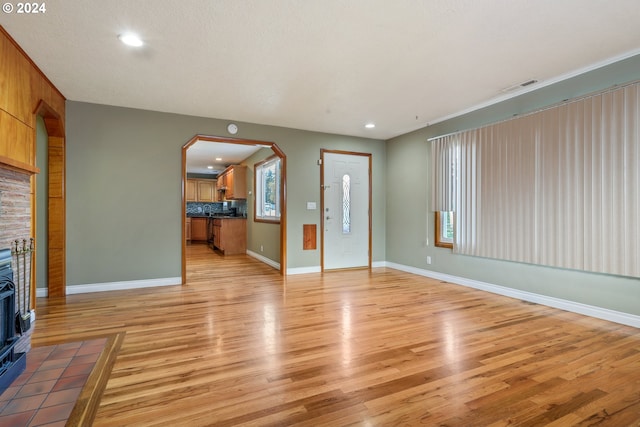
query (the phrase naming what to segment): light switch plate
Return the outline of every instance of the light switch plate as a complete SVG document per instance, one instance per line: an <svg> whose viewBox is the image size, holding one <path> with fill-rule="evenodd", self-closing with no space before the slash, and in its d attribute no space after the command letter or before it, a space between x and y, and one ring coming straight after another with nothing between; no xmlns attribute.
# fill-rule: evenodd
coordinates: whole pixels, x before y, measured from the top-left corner
<svg viewBox="0 0 640 427"><path fill-rule="evenodd" d="M316 202L307 202L307 210L315 210L316 208Z"/></svg>

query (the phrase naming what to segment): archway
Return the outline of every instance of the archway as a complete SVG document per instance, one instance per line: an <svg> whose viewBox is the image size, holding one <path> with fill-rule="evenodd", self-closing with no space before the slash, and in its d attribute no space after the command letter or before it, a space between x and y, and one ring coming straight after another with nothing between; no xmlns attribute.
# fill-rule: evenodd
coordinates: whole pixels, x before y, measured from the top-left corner
<svg viewBox="0 0 640 427"><path fill-rule="evenodd" d="M48 276L47 281L49 297L60 297L66 295L66 263L65 250L66 240L65 225L66 221L65 198L65 139L64 124L61 115L42 100L35 109L35 115L42 116L48 136L48 195L47 199L48 221L48 250L47 254L48 262ZM35 193L32 202L32 229L35 230ZM35 301L35 285L31 290L32 301Z"/></svg>
<svg viewBox="0 0 640 427"><path fill-rule="evenodd" d="M181 212L182 234L182 248L181 252L182 260L181 268L182 272L182 284L186 284L186 240L185 231L186 211L187 155L187 149L198 141L204 141L224 143L252 145L258 145L262 147L269 148L282 160L281 193L281 199L280 246L280 275L286 275L286 226L287 222L286 185L286 156L282 150L273 142L233 138L201 135L196 135L183 145L182 152L182 205Z"/></svg>

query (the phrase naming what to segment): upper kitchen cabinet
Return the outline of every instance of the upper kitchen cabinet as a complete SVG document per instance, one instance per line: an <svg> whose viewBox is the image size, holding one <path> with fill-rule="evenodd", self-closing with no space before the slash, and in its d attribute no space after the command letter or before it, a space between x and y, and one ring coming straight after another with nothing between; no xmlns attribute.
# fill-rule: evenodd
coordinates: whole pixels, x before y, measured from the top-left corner
<svg viewBox="0 0 640 427"><path fill-rule="evenodd" d="M221 175L218 176L218 183L222 178L222 184L219 189L223 191L225 201L226 200L232 200L245 199L247 198L246 177L246 166L242 165L233 165L226 168Z"/></svg>
<svg viewBox="0 0 640 427"><path fill-rule="evenodd" d="M233 199L235 198L235 194L237 194L234 190L234 170L232 167L225 175L225 198L228 199Z"/></svg>
<svg viewBox="0 0 640 427"><path fill-rule="evenodd" d="M216 180L196 179L188 179L186 185L186 202L213 202L218 201L216 189Z"/></svg>
<svg viewBox="0 0 640 427"><path fill-rule="evenodd" d="M197 180L193 179L187 179L186 186L186 201L191 202L196 201L197 197Z"/></svg>
<svg viewBox="0 0 640 427"><path fill-rule="evenodd" d="M222 174L221 174L217 176L216 185L216 189L219 191L224 191L226 187L226 176L225 176Z"/></svg>
<svg viewBox="0 0 640 427"><path fill-rule="evenodd" d="M216 181L211 180L197 180L197 197L199 202L212 202L217 201Z"/></svg>

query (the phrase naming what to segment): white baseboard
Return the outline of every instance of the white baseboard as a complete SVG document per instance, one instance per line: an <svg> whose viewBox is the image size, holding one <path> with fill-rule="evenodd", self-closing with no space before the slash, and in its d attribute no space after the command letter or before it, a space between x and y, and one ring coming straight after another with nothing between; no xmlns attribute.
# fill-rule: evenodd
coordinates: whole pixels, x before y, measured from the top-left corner
<svg viewBox="0 0 640 427"><path fill-rule="evenodd" d="M497 294L543 305L560 309L629 326L640 328L640 316L585 304L515 289L493 284L456 276L389 262L385 262L386 267L392 268L403 271L431 278L477 289Z"/></svg>
<svg viewBox="0 0 640 427"><path fill-rule="evenodd" d="M286 274L289 275L307 274L312 273L319 273L322 271L320 266L313 266L311 267L310 267L288 268Z"/></svg>
<svg viewBox="0 0 640 427"><path fill-rule="evenodd" d="M312 273L318 273L322 272L321 266L313 266L311 267L292 268L287 270L287 275L305 274ZM376 262L372 262L372 268L383 267L387 266L387 261L378 261Z"/></svg>
<svg viewBox="0 0 640 427"><path fill-rule="evenodd" d="M164 286L181 285L182 281L181 277L172 277L168 278L148 279L130 281L112 282L92 284L84 284L80 285L66 286L66 295L86 293L110 291L115 290L126 290L153 287ZM36 291L36 297L48 297L48 290L44 288L38 288Z"/></svg>
<svg viewBox="0 0 640 427"><path fill-rule="evenodd" d="M270 259L252 251L248 250L246 252L247 255L260 261L268 265L269 265L275 269L280 270L280 263L274 261Z"/></svg>
<svg viewBox="0 0 640 427"><path fill-rule="evenodd" d="M585 304L515 289L480 281L389 262L374 262L371 267L387 267L414 274L473 288L509 297L540 304L629 326L640 328L640 316ZM106 283L66 286L66 295L84 293L145 288L149 287L181 285L181 277L152 279ZM321 273L321 266L313 266L287 269L286 275ZM254 252L247 251L247 255L251 256L277 269L281 268L279 264ZM36 288L36 297L48 297L47 288Z"/></svg>

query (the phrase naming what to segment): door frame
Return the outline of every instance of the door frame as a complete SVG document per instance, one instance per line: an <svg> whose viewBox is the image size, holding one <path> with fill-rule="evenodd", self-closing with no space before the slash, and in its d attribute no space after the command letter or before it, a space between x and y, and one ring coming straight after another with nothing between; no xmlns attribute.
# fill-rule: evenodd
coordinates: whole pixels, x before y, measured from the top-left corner
<svg viewBox="0 0 640 427"><path fill-rule="evenodd" d="M186 236L185 232L186 216L186 194L187 174L186 165L188 148L198 141L203 141L260 146L264 148L271 148L274 153L280 158L282 163L280 188L281 202L280 241L280 275L286 275L287 261L286 233L287 225L286 180L286 156L282 150L274 142L214 136L197 134L182 146L182 193L181 216L181 249L181 275L182 285L186 285Z"/></svg>
<svg viewBox="0 0 640 427"><path fill-rule="evenodd" d="M321 272L325 272L325 262L324 258L325 246L325 240L324 221L325 217L324 212L325 200L324 181L325 153L368 157L368 215L369 222L368 227L368 268L370 270L372 266L372 181L372 154L368 153L348 151L339 150L321 149L320 152L321 165L320 170L320 209L321 213L320 224L321 234L320 238L321 242L321 250L320 254L321 260ZM363 268L361 267L353 267L356 269Z"/></svg>

